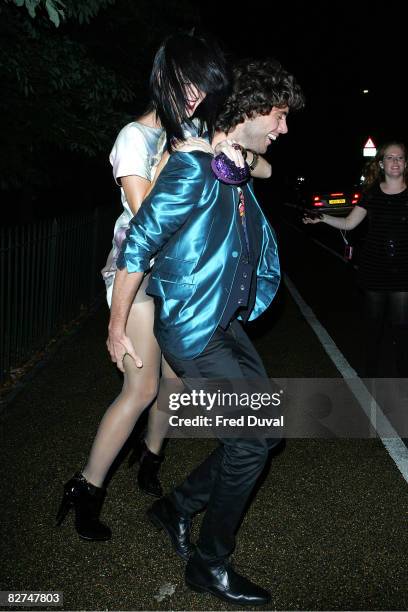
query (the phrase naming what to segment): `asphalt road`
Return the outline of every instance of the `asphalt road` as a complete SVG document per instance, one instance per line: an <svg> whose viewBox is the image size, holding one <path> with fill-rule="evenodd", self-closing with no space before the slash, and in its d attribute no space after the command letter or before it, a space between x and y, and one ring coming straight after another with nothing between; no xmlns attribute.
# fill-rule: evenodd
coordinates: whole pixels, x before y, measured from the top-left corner
<svg viewBox="0 0 408 612"><path fill-rule="evenodd" d="M152 500L135 489L135 471L128 469L124 453L113 472L102 519L112 527L113 537L109 543L82 542L74 531L71 514L60 529L53 525L64 482L84 464L99 419L120 388L120 379L107 357L105 346L107 312L103 307L83 327L24 388L5 409L1 417L1 445L2 562L0 590L64 591L64 610L221 610L234 608L207 595L192 594L183 583L183 563L173 555L165 538L146 521L145 512ZM406 610L408 606L407 560L408 540L408 485L378 439L289 439L281 453L272 459L268 473L242 524L234 557L235 567L273 592L270 610ZM340 375L283 286L275 305L251 332L272 377L336 377ZM213 448L213 440L170 440L161 476L167 491ZM322 287L300 244L279 226L283 264L298 285L309 296ZM349 301L345 298L333 308L324 308L324 299L318 298L323 319L336 329L339 320L349 325L349 316L344 317ZM336 337L344 336L341 325Z"/></svg>
<svg viewBox="0 0 408 612"><path fill-rule="evenodd" d="M306 225L301 223L299 213L283 206L280 213L274 220L279 236L281 261L286 273L291 278L304 299L333 338L336 344L352 366L358 373L362 372L364 359L362 339L363 317L363 294L357 284L357 270L366 228L360 227L346 234L346 238L354 249L352 259L348 261L344 259L344 242L340 231L324 224ZM397 377L391 337L391 331L386 319L380 352L382 356L379 371L382 377Z"/></svg>

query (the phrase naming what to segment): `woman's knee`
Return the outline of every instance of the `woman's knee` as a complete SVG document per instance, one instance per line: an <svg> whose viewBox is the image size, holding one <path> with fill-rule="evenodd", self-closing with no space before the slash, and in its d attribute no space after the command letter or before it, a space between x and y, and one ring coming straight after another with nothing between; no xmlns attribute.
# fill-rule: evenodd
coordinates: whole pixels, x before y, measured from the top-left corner
<svg viewBox="0 0 408 612"><path fill-rule="evenodd" d="M131 393L137 403L147 406L153 402L157 395L158 391L158 378L152 377L146 377L142 375L133 374L129 375L128 373L125 377L124 388L125 391Z"/></svg>

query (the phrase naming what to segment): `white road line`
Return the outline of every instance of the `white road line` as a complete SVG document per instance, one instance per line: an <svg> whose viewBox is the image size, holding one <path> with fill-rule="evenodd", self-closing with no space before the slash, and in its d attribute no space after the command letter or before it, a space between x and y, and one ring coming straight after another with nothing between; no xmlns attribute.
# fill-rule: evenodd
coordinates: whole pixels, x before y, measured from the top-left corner
<svg viewBox="0 0 408 612"><path fill-rule="evenodd" d="M297 304L303 315L317 336L326 352L337 368L368 418L370 423L377 433L382 432L379 436L384 446L398 468L406 482L408 482L408 450L395 430L365 385L348 362L324 327L320 323L312 310L306 303L288 276L284 274L284 282L292 297Z"/></svg>

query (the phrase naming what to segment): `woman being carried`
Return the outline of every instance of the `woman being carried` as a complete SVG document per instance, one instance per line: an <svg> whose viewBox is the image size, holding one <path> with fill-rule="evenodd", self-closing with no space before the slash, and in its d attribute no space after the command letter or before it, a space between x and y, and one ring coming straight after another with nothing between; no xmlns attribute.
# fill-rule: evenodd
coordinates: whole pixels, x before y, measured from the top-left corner
<svg viewBox="0 0 408 612"><path fill-rule="evenodd" d="M115 179L121 189L121 197L124 210L115 225L113 247L103 272L107 288L107 298L110 303L116 270L116 260L130 221L137 212L151 187L154 168L164 149L158 150L159 141L164 143L167 149L156 169L155 179L166 162L169 154L189 137L212 136L215 118L228 89L227 69L223 55L213 43L199 37L184 35L176 35L167 38L156 54L150 79L151 103L146 113L137 120L125 126L119 134L110 156ZM85 468L76 474L65 484L63 497L57 516L57 525L61 524L71 507L75 509L75 526L80 537L89 540L108 540L111 536L111 530L98 520L104 496L103 484L109 469L128 438L141 414L156 399L159 383L160 371L165 378L177 378L163 358L153 332L154 302L145 292L148 280L147 275L135 298L129 314L126 330L143 362L141 369L130 356L125 356L123 363L124 381L122 391L106 412L100 424ZM162 459L161 448L168 426L167 414L159 411L156 402L150 409L147 436L143 443L138 480L139 486L150 495L161 496L162 492L157 475ZM264 159L257 160L254 155L248 162L253 165L254 176L270 177L270 166ZM225 142L220 148L240 167L245 166L242 153ZM190 148L210 147L200 139L194 138L189 143Z"/></svg>

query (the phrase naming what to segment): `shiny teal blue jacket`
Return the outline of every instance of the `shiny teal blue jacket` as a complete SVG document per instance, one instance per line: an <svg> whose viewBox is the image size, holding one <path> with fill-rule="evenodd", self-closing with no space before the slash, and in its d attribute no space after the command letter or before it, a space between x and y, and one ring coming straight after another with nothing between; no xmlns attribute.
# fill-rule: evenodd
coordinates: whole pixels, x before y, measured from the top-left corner
<svg viewBox="0 0 408 612"><path fill-rule="evenodd" d="M180 359L193 359L203 351L217 327L228 300L242 249L237 211L238 201L237 188L217 180L210 167L212 157L207 153L196 151L188 153L173 153L158 179L156 185L132 220L117 263L118 268L126 268L129 273L149 270L152 256L155 260L146 292L156 297L155 334L164 353L168 352ZM257 254L257 276L256 301L249 320L257 318L272 302L280 282L280 270L275 235L258 204L250 183L243 187L247 209L251 205L255 212L251 217L253 228L259 238L259 250Z"/></svg>

